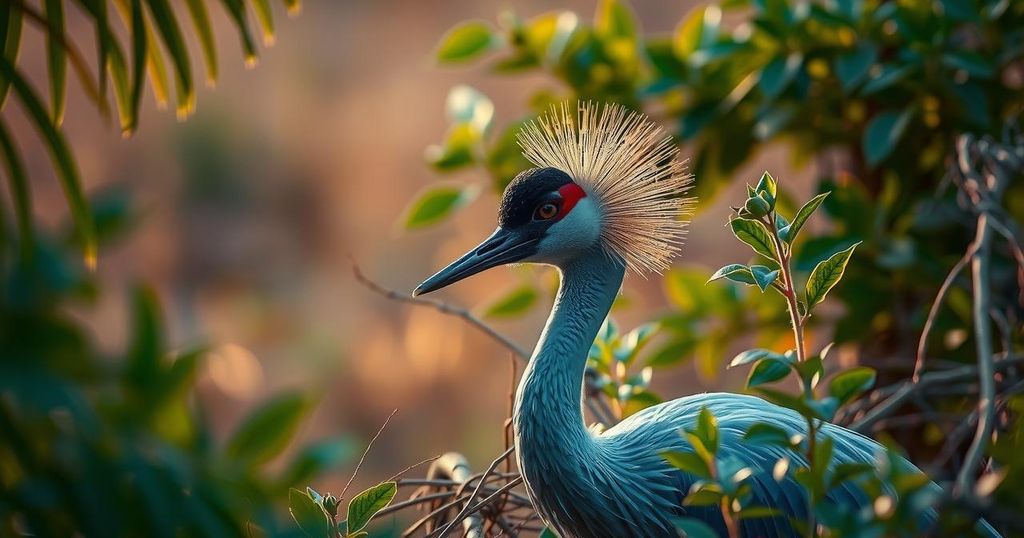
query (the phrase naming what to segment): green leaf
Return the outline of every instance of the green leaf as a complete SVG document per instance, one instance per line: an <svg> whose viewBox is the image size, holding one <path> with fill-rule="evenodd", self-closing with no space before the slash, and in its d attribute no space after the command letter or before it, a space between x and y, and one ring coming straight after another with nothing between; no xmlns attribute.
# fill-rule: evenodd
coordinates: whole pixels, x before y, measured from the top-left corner
<svg viewBox="0 0 1024 538"><path fill-rule="evenodd" d="M779 270L772 270L771 268L761 265L751 265L750 270L758 287L762 292L766 291L777 278L779 275Z"/></svg>
<svg viewBox="0 0 1024 538"><path fill-rule="evenodd" d="M177 110L179 117L187 117L191 112L194 105L194 89L193 85L190 60L186 46L173 11L167 0L145 0L153 17L157 29L172 60L176 75Z"/></svg>
<svg viewBox="0 0 1024 538"><path fill-rule="evenodd" d="M896 147L906 130L913 115L913 108L902 111L889 110L880 113L873 117L868 123L863 134L862 147L866 160L870 166L876 166L887 158Z"/></svg>
<svg viewBox="0 0 1024 538"><path fill-rule="evenodd" d="M34 229L32 215L31 194L28 178L18 149L5 123L0 118L0 148L3 156L7 178L10 183L11 198L17 218L20 235L20 246L23 257L30 256L34 245Z"/></svg>
<svg viewBox="0 0 1024 538"><path fill-rule="evenodd" d="M465 124L472 126L479 134L485 133L490 125L494 114L494 106L492 102L486 95L467 85L459 85L452 88L447 95L446 104L446 112L449 119L452 123Z"/></svg>
<svg viewBox="0 0 1024 538"><path fill-rule="evenodd" d="M768 63L761 72L758 84L762 92L768 100L772 100L778 96L786 89L797 73L803 62L803 54L793 52L786 57L779 57Z"/></svg>
<svg viewBox="0 0 1024 538"><path fill-rule="evenodd" d="M133 109L130 76L127 61L121 48L117 42L112 42L108 54L108 68L113 82L121 129L124 135L130 134L133 127Z"/></svg>
<svg viewBox="0 0 1024 538"><path fill-rule="evenodd" d="M465 186L448 186L431 187L420 193L406 211L406 215L404 219L404 225L406 229L417 229L438 223L457 209L463 206L474 198L479 190L475 185Z"/></svg>
<svg viewBox="0 0 1024 538"><path fill-rule="evenodd" d="M754 188L754 191L759 194L765 192L769 194L771 200L775 200L777 197L777 181L772 177L768 171L765 171L757 184Z"/></svg>
<svg viewBox="0 0 1024 538"><path fill-rule="evenodd" d="M132 58L133 62L129 121L128 132L133 132L137 127L145 83L147 59L149 54L148 46L147 28L141 0L130 0L130 32L132 40Z"/></svg>
<svg viewBox="0 0 1024 538"><path fill-rule="evenodd" d="M524 285L514 289L510 292L504 295L486 308L484 312L484 317L491 318L509 318L523 313L529 310L536 302L539 296L535 287L530 285Z"/></svg>
<svg viewBox="0 0 1024 538"><path fill-rule="evenodd" d="M814 356L802 361L793 363L793 367L796 371L805 385L815 388L824 374L823 362L820 356Z"/></svg>
<svg viewBox="0 0 1024 538"><path fill-rule="evenodd" d="M329 536L331 526L326 513L308 494L291 487L288 494L289 502L289 511L292 517L303 533L312 538L325 538Z"/></svg>
<svg viewBox="0 0 1024 538"><path fill-rule="evenodd" d="M618 0L602 0L595 15L594 29L600 36L615 38L623 38L635 40L637 36L637 29L633 14L625 3Z"/></svg>
<svg viewBox="0 0 1024 538"><path fill-rule="evenodd" d="M239 34L244 55L247 65L252 65L256 62L257 52L249 27L248 19L246 11L246 7L243 0L223 0L234 23ZM292 9L291 5L288 9Z"/></svg>
<svg viewBox="0 0 1024 538"><path fill-rule="evenodd" d="M476 159L476 153L483 133L470 123L457 123L450 127L443 146L432 145L425 150L425 157L429 164L439 171L448 172L473 164Z"/></svg>
<svg viewBox="0 0 1024 538"><path fill-rule="evenodd" d="M942 60L943 64L951 68L958 70L963 70L973 77L981 79L989 79L993 77L995 69L989 60L978 53L966 51L954 51L943 55Z"/></svg>
<svg viewBox="0 0 1024 538"><path fill-rule="evenodd" d="M790 394L782 391L761 387L754 389L764 398L773 404L793 410L805 417L812 417L821 418L815 411L810 408L802 398Z"/></svg>
<svg viewBox="0 0 1024 538"><path fill-rule="evenodd" d="M915 70L915 65L907 65L899 66L890 64L883 66L880 73L871 77L860 90L860 94L866 96L880 92L894 85L910 76Z"/></svg>
<svg viewBox="0 0 1024 538"><path fill-rule="evenodd" d="M66 88L66 69L67 65L66 50L60 38L64 35L65 27L63 5L62 0L45 0L45 15L49 28L47 32L47 51L48 59L47 63L50 82L51 108L51 117L55 126L61 126L65 108Z"/></svg>
<svg viewBox="0 0 1024 538"><path fill-rule="evenodd" d="M752 388L760 385L777 381L786 377L790 372L790 365L786 362L773 359L763 359L757 363L751 372L746 383L746 388Z"/></svg>
<svg viewBox="0 0 1024 538"><path fill-rule="evenodd" d="M753 275L747 266L740 264L730 264L721 268L717 271L708 279L707 283L723 278L735 282L752 285L756 283Z"/></svg>
<svg viewBox="0 0 1024 538"><path fill-rule="evenodd" d="M838 399L841 404L845 404L873 386L876 376L875 370L869 367L857 367L841 372L832 378L829 384L829 394Z"/></svg>
<svg viewBox="0 0 1024 538"><path fill-rule="evenodd" d="M828 196L831 192L825 192L815 196L801 207L794 218L793 222L785 226L779 230L779 234L780 238L790 244L792 244L802 227L814 212Z"/></svg>
<svg viewBox="0 0 1024 538"><path fill-rule="evenodd" d="M300 393L288 393L273 398L259 407L245 418L234 434L228 439L225 451L228 458L248 463L263 463L273 458L286 448L298 427L301 420L309 408L309 401Z"/></svg>
<svg viewBox="0 0 1024 538"><path fill-rule="evenodd" d="M719 446L719 436L717 420L712 413L707 407L703 407L698 416L697 428L695 432L704 442L705 448L712 454L716 454Z"/></svg>
<svg viewBox="0 0 1024 538"><path fill-rule="evenodd" d="M812 270L807 283L807 305L809 310L822 301L830 290L837 284L843 275L847 264L855 249L861 242L857 242L848 248L833 255L821 262Z"/></svg>
<svg viewBox="0 0 1024 538"><path fill-rule="evenodd" d="M877 47L871 42L863 41L852 51L840 56L836 59L835 73L844 91L849 92L864 80L877 59L878 51Z"/></svg>
<svg viewBox="0 0 1024 538"><path fill-rule="evenodd" d="M693 506L697 507L706 506L719 506L723 498L723 493L720 487L713 483L706 483L702 484L698 483L686 496L681 503L685 506ZM699 487L701 486L711 486L709 487Z"/></svg>
<svg viewBox="0 0 1024 538"><path fill-rule="evenodd" d="M384 482L362 492L352 499L348 507L347 517L348 529L350 533L361 531L369 522L374 515L389 505L397 493L397 484L393 482Z"/></svg>
<svg viewBox="0 0 1024 538"><path fill-rule="evenodd" d="M268 45L274 43L274 35L275 31L274 26L272 11L268 0L252 0L257 19L262 29L263 33L264 43Z"/></svg>
<svg viewBox="0 0 1024 538"><path fill-rule="evenodd" d="M204 61L207 83L212 84L218 78L218 63L216 49L216 44L205 1L201 0L185 0L198 37Z"/></svg>
<svg viewBox="0 0 1024 538"><path fill-rule="evenodd" d="M728 367L731 368L757 361L762 359L769 358L780 361L790 361L784 355L762 348L756 348L742 352L734 357Z"/></svg>
<svg viewBox="0 0 1024 538"><path fill-rule="evenodd" d="M697 519L691 518L676 518L673 521L677 529L682 532L684 538L718 538L718 534L709 526L705 523Z"/></svg>
<svg viewBox="0 0 1024 538"><path fill-rule="evenodd" d="M160 367L159 362L162 356L163 350L162 334L158 301L154 291L145 287L141 287L135 290L133 298L133 315L132 338L128 359L128 366L135 383L145 387L151 386L155 383Z"/></svg>
<svg viewBox="0 0 1024 538"><path fill-rule="evenodd" d="M452 28L443 36L436 52L437 58L442 62L460 62L467 61L491 49L495 44L496 40L489 25L480 21L467 21Z"/></svg>
<svg viewBox="0 0 1024 538"><path fill-rule="evenodd" d="M730 221L731 229L736 237L753 248L755 252L774 261L777 257L777 251L773 241L768 231L762 223L754 220L739 218L735 218Z"/></svg>
<svg viewBox="0 0 1024 538"><path fill-rule="evenodd" d="M762 422L756 422L748 429L743 438L745 442L757 444L774 445L782 447L791 447L790 435L785 431L778 427Z"/></svg>
<svg viewBox="0 0 1024 538"><path fill-rule="evenodd" d="M148 17L144 17L145 34L147 45L147 63L149 76L152 86L154 97L158 108L162 109L166 107L169 99L169 78L163 56L158 47L156 34Z"/></svg>
<svg viewBox="0 0 1024 538"><path fill-rule="evenodd" d="M702 6L693 9L675 31L672 40L672 50L676 57L687 61L694 52L711 46L718 38L722 11L715 6Z"/></svg>
<svg viewBox="0 0 1024 538"><path fill-rule="evenodd" d="M693 452L681 451L663 451L660 454L668 463L677 468L686 472L702 478L708 479L712 478L708 465L700 456Z"/></svg>
<svg viewBox="0 0 1024 538"><path fill-rule="evenodd" d="M766 507L757 506L753 507L748 507L743 509L736 513L736 515L740 520L745 519L768 518L784 516L782 512L776 509Z"/></svg>
<svg viewBox="0 0 1024 538"><path fill-rule="evenodd" d="M24 106L26 111L45 141L55 164L72 216L77 232L82 244L85 265L90 268L96 265L96 244L95 231L91 213L83 193L76 164L63 136L53 125L40 99L6 56L0 59L0 79L8 80Z"/></svg>

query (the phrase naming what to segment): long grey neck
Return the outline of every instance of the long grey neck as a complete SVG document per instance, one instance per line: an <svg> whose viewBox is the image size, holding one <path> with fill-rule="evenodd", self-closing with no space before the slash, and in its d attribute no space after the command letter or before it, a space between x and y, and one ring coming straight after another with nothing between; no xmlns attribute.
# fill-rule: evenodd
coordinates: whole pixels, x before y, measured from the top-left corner
<svg viewBox="0 0 1024 538"><path fill-rule="evenodd" d="M621 261L613 258L597 247L561 267L561 283L552 311L517 390L514 420L518 457L529 488L532 475L572 461L592 448L593 441L584 424L582 408L582 388L587 356L595 338L621 286L625 269Z"/></svg>

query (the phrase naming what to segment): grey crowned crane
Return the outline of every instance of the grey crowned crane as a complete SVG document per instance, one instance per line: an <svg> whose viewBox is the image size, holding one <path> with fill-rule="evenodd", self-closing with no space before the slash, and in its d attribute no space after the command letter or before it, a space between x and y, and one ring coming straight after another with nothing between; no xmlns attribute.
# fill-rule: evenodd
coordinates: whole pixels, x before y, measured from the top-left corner
<svg viewBox="0 0 1024 538"><path fill-rule="evenodd" d="M693 181L678 158L676 146L653 122L618 105L580 104L575 115L566 104L524 128L518 138L527 158L538 167L519 174L508 186L501 200L497 229L476 248L423 282L413 294L428 293L495 266L521 262L552 265L560 271L561 281L553 309L520 382L515 399L514 424L516 454L527 492L546 524L563 537L648 537L679 536L672 519L684 515L701 519L724 536L727 528L718 507L684 507L681 501L697 478L669 465L659 454L666 450L692 450L680 431L694 426L701 408L708 407L719 422L721 456L735 457L755 471L752 479L754 504L774 508L789 516L807 517L807 493L790 476L776 482L771 471L777 460L794 454L776 446L744 444L741 436L754 422L765 422L794 434L806 433L806 420L794 412L753 396L708 392L652 406L599 433L586 427L581 406L584 371L591 346L629 270L639 274L664 271L680 248L694 199L685 196ZM833 438L835 463L872 462L883 447L873 439L826 422L818 434ZM743 537L796 536L787 517L741 520ZM827 501L862 507L868 500L867 495L848 482L829 493Z"/></svg>

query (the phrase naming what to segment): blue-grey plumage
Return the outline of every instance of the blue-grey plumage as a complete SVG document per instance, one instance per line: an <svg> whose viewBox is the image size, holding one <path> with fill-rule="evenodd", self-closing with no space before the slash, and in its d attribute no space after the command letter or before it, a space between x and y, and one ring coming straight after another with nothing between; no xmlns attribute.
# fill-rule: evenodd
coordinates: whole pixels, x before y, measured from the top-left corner
<svg viewBox="0 0 1024 538"><path fill-rule="evenodd" d="M693 427L702 408L708 407L718 420L721 458L734 458L751 469L753 503L805 520L808 510L806 492L788 475L777 482L771 473L779 458L799 459L799 455L778 447L744 444L743 433L756 422L767 423L794 435L806 434L806 422L799 414L752 396L719 393L694 395L650 407L601 433L586 428L582 408L584 371L591 346L620 289L627 267L636 272L665 269L680 242L690 201L681 196L691 182L674 162L675 150L646 119L611 105L599 115L595 106L582 105L576 125L566 109L527 129L523 142L525 153L539 167L522 173L505 189L496 231L479 246L422 283L414 294L428 293L492 267L521 261L557 266L562 282L549 318L518 387L513 417L517 460L529 495L546 524L563 537L645 537L678 536L672 520L681 515L698 518L724 535L725 523L718 507L688 508L681 503L696 478L669 465L660 454L667 450L692 451L680 431ZM818 434L833 439L833 463L873 463L883 447L872 439L835 425L825 423ZM742 519L741 530L746 537L784 537L796 535L787 517ZM827 501L849 507L863 507L868 496L848 482L828 492ZM934 514L924 514L922 523L927 524ZM982 523L987 534L999 536Z"/></svg>

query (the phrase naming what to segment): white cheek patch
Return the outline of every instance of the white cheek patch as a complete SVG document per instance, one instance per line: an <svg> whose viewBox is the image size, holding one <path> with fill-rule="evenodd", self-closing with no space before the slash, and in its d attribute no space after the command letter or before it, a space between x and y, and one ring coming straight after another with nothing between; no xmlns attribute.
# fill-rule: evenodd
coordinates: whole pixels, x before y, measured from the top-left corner
<svg viewBox="0 0 1024 538"><path fill-rule="evenodd" d="M548 262L555 262L589 249L600 241L601 223L600 211L596 203L589 197L584 197L571 210L569 214L551 226L538 246L538 252L532 258L537 261Z"/></svg>

